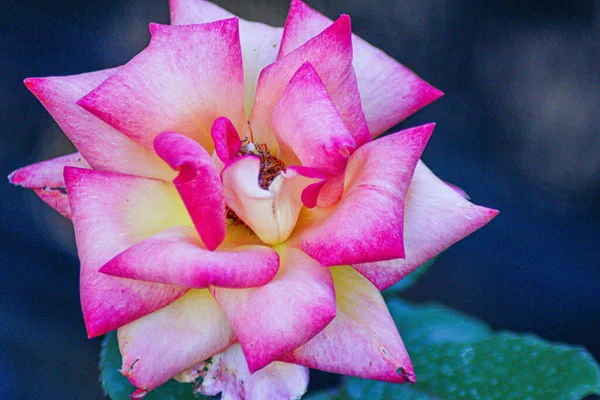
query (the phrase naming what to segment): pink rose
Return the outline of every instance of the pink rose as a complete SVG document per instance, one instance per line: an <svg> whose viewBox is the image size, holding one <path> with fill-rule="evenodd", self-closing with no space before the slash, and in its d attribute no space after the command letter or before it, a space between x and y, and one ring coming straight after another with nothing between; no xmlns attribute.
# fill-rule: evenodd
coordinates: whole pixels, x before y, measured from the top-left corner
<svg viewBox="0 0 600 400"><path fill-rule="evenodd" d="M284 29L242 20L204 0L171 0L172 26L151 24L151 44L123 67L73 76L26 79L25 84L45 106L80 152L20 169L9 176L12 183L34 189L41 198L73 221L81 264L81 301L88 335L94 337L117 329L123 361L122 373L138 388L136 399L175 376L186 381L203 374L202 393L215 394L221 391L232 398L299 398L306 390L309 368L391 382L415 382L411 361L380 293L432 257L489 222L498 212L474 205L434 175L419 159L433 129L433 123L372 140L412 113L440 97L441 93L391 58L351 33L350 18L344 15L332 22L299 0L293 0Z"/></svg>

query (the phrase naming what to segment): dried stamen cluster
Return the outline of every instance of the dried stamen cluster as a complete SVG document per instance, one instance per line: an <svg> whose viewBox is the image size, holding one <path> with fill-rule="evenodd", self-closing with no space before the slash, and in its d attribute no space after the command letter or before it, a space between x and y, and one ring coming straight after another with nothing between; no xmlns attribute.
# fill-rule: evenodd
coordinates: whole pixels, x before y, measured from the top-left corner
<svg viewBox="0 0 600 400"><path fill-rule="evenodd" d="M242 140L242 144L238 153L239 156L246 155L255 155L259 157L261 161L261 167L259 177L259 184L263 189L267 189L280 172L285 168L285 163L272 155L265 143L251 143L247 137Z"/></svg>
<svg viewBox="0 0 600 400"><path fill-rule="evenodd" d="M261 165L259 177L259 184L263 189L267 189L280 172L285 169L285 163L272 155L265 143L252 143L247 137L243 139L237 156L250 155L255 155L259 157L261 161ZM248 227L235 213L232 209L226 206L226 215L228 226L235 226L242 225Z"/></svg>
<svg viewBox="0 0 600 400"><path fill-rule="evenodd" d="M237 215L234 211L227 206L226 207L226 221L228 226L236 226L241 225L250 229Z"/></svg>

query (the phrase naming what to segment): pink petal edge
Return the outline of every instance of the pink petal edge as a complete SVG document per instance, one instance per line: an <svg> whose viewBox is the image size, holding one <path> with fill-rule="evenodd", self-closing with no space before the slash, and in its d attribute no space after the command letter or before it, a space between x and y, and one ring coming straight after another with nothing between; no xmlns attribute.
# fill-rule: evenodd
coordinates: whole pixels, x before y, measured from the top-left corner
<svg viewBox="0 0 600 400"><path fill-rule="evenodd" d="M149 46L96 88L78 101L79 105L149 150L153 150L153 140L160 133L166 131L176 131L195 140L208 150L212 152L212 141L210 137L210 128L217 117L226 116L239 128L245 128L246 120L243 104L243 67L239 36L238 18L232 18L204 24L172 26L154 24L150 26L152 37Z"/></svg>
<svg viewBox="0 0 600 400"><path fill-rule="evenodd" d="M249 118L256 142L265 143L274 153L277 148L277 144L270 125L271 116L274 108L293 75L305 62L309 62L315 69L322 80L347 127L355 141L357 147L371 140L361 106L354 72L352 66L352 53L350 20L348 16L343 15L324 31L299 48L265 68L261 73L258 82L255 103Z"/></svg>
<svg viewBox="0 0 600 400"><path fill-rule="evenodd" d="M366 277L380 290L384 290L400 280L431 258L490 222L499 212L496 210L474 205L463 197L460 193L437 177L423 163L419 161L408 192L405 210L404 239L406 258L393 260L360 264L353 264L354 268Z"/></svg>
<svg viewBox="0 0 600 400"><path fill-rule="evenodd" d="M81 262L80 291L83 314L89 337L95 337L113 330L164 307L183 295L188 290L179 286L144 282L113 277L98 272L101 266L118 254L155 233L179 225L190 225L185 209L172 185L163 181L134 176L70 167L66 167L64 174L72 213L72 217L79 256Z"/></svg>
<svg viewBox="0 0 600 400"><path fill-rule="evenodd" d="M173 181L187 209L199 235L208 250L213 251L223 242L226 234L226 214L223 187L216 167L209 153L199 144L193 140L176 132L167 132L160 133L154 140L154 146L157 153L172 168L179 171L179 175Z"/></svg>
<svg viewBox="0 0 600 400"><path fill-rule="evenodd" d="M221 161L225 164L227 164L235 159L241 147L241 141L238 133L235 127L227 117L219 117L214 122L211 128L211 135L215 148L215 152Z"/></svg>
<svg viewBox="0 0 600 400"><path fill-rule="evenodd" d="M410 359L382 296L377 288L350 267L331 267L336 291L337 315L325 329L308 342L282 357L282 361L294 363L329 372L389 382L415 382L415 376Z"/></svg>
<svg viewBox="0 0 600 400"><path fill-rule="evenodd" d="M212 288L216 300L223 308L239 340L252 373L266 366L288 352L308 341L326 327L335 316L335 295L330 272L298 249L279 247L281 262L278 274L272 281L261 287L248 289L232 289Z"/></svg>
<svg viewBox="0 0 600 400"><path fill-rule="evenodd" d="M192 227L175 227L144 240L110 260L99 271L109 275L138 280L168 284L174 284L189 288L206 288L212 285L221 287L240 288L262 286L274 278L279 266L279 255L269 247L253 245L226 247L214 252L206 250Z"/></svg>
<svg viewBox="0 0 600 400"><path fill-rule="evenodd" d="M341 196L344 188L344 179L348 158L355 148L356 144L329 95L322 81L313 66L309 63L303 63L291 79L274 109L271 119L271 124L280 147L280 156L283 160L299 158L303 166L319 169L326 176L327 180L323 187L318 201L319 207L327 207L337 202Z"/></svg>
<svg viewBox="0 0 600 400"><path fill-rule="evenodd" d="M68 166L88 169L91 168L87 162L80 153L71 154L37 163L24 167L12 172L8 177L9 183L31 189L45 202L61 214L67 218L71 219L71 211L68 198L66 186L63 175L64 168Z"/></svg>
<svg viewBox="0 0 600 400"><path fill-rule="evenodd" d="M309 255L317 260L324 266L333 266L386 260L405 257L403 241L405 198L416 166L424 148L434 128L434 123L404 130L369 143L361 147L351 156L347 171L346 186L341 200L331 209L323 210L329 215L323 219L310 222L298 232L301 248Z"/></svg>
<svg viewBox="0 0 600 400"><path fill-rule="evenodd" d="M173 174L160 160L156 155L139 145L77 105L76 102L87 93L95 88L108 78L114 75L120 69L115 68L75 75L39 78L27 78L24 83L53 117L59 126L87 161L94 169L110 171L142 176L169 179Z"/></svg>
<svg viewBox="0 0 600 400"><path fill-rule="evenodd" d="M207 289L191 290L180 298L165 307L126 325L118 329L118 338L122 361L121 373L129 379L139 390L147 392L161 385L185 369L222 351L235 341L233 330L222 310Z"/></svg>
<svg viewBox="0 0 600 400"><path fill-rule="evenodd" d="M356 35L352 35L353 59L353 65L356 75L361 102L369 129L373 137L378 136L404 119L442 96L442 92L428 84L413 72L379 49L371 45ZM278 60L298 48L328 27L332 21L300 0L292 0L288 16L286 21Z"/></svg>

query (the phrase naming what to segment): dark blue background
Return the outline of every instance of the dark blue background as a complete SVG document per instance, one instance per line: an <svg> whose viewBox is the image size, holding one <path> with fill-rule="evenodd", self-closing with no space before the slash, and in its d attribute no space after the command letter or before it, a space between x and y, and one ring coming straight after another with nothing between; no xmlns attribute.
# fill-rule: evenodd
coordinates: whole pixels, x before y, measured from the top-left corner
<svg viewBox="0 0 600 400"><path fill-rule="evenodd" d="M439 123L423 158L430 167L443 178L464 188L476 203L500 209L501 213L489 226L448 250L408 297L416 301L438 300L489 321L494 328L534 332L548 339L584 345L599 359L600 351L600 137L598 128L600 96L600 2L587 1L505 1L495 2L439 0L434 2L416 0L342 1L307 1L334 19L342 12L351 14L354 31L392 55L446 93L444 97L401 124L410 126L432 121ZM40 202L33 193L16 188L0 182L1 205L0 210L0 398L95 399L102 397L97 375L99 340L87 340L79 306L78 289L78 265L70 224ZM152 21L168 23L168 0L102 1L26 1L2 1L0 11L0 175L36 161L68 153L73 149L44 109L21 83L25 77L81 73L123 64L145 46L149 38L147 24ZM231 1L218 2L244 17L283 24L288 2Z"/></svg>

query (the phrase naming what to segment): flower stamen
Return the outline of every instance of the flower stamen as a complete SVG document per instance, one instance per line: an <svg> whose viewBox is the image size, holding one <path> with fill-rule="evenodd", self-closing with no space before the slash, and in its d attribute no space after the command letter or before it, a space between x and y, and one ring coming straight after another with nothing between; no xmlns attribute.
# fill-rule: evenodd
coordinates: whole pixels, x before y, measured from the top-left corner
<svg viewBox="0 0 600 400"><path fill-rule="evenodd" d="M238 153L238 156L253 154L259 157L261 161L261 165L259 177L259 184L261 188L268 189L273 180L279 175L281 171L285 169L285 163L272 155L266 144L262 143L252 143L247 137L242 140L242 144Z"/></svg>
<svg viewBox="0 0 600 400"><path fill-rule="evenodd" d="M240 150L237 154L237 158L246 155L257 155L260 159L259 186L263 189L267 190L273 181L285 168L285 163L276 157L272 155L266 144L262 143L254 143L246 136L241 142ZM232 209L226 206L226 217L228 226L237 226L241 225L251 230L237 215Z"/></svg>

